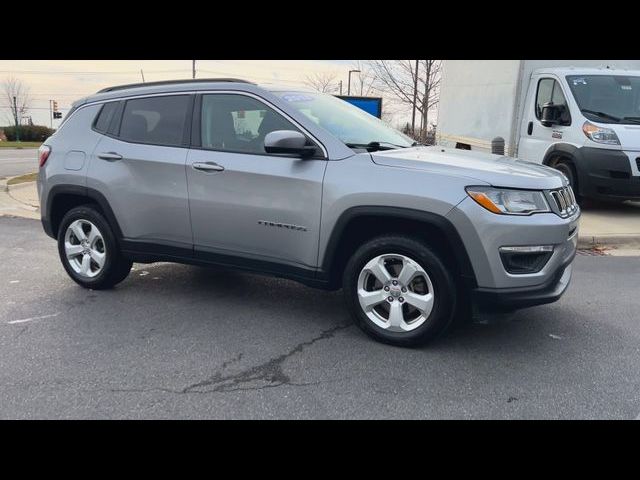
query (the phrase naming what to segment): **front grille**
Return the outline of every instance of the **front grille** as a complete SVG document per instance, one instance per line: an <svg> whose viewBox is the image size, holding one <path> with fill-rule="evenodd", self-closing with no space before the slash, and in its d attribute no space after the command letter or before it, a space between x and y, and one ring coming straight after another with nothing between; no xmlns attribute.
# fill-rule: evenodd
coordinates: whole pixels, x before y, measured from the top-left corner
<svg viewBox="0 0 640 480"><path fill-rule="evenodd" d="M636 158L636 164L639 171L640 171L640 157Z"/></svg>
<svg viewBox="0 0 640 480"><path fill-rule="evenodd" d="M573 192L570 186L569 186L556 190L549 191L552 199L553 199L554 205L552 205L553 210L559 215L564 218L573 215L578 209L577 203Z"/></svg>

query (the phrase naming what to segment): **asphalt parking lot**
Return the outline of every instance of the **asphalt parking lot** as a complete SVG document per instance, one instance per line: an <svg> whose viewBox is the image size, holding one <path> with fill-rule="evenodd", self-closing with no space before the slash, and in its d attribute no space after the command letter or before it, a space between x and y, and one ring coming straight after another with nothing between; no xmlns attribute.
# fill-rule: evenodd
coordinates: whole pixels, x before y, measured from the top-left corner
<svg viewBox="0 0 640 480"><path fill-rule="evenodd" d="M373 342L352 325L339 293L316 291L293 282L243 273L169 264L135 265L136 270L116 290L92 291L80 288L66 276L58 260L55 242L45 236L38 221L14 218L0 219L0 418L517 418L576 418L635 419L640 413L640 298L637 294L640 257L577 256L572 287L558 303L519 312L509 320L463 326L429 346L418 349L395 348Z"/></svg>

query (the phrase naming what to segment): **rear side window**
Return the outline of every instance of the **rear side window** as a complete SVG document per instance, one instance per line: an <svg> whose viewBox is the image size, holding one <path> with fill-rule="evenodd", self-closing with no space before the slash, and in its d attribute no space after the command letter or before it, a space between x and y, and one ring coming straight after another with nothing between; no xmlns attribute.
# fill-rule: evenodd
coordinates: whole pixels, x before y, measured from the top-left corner
<svg viewBox="0 0 640 480"><path fill-rule="evenodd" d="M189 95L178 95L146 98L130 100L126 102L121 124L119 137L123 140L136 143L141 143L172 146L182 146L189 103Z"/></svg>
<svg viewBox="0 0 640 480"><path fill-rule="evenodd" d="M94 125L94 129L102 133L106 132L117 108L117 102L111 102L103 105L100 112L96 118Z"/></svg>

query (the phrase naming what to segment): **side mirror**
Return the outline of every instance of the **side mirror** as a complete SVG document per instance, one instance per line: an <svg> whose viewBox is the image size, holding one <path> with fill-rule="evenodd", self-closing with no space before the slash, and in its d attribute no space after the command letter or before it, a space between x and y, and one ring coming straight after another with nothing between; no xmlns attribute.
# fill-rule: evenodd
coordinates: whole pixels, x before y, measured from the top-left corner
<svg viewBox="0 0 640 480"><path fill-rule="evenodd" d="M562 112L560 105L556 105L552 103L547 103L543 105L541 115L541 121L542 125L546 127L550 127L556 124L560 123L560 117Z"/></svg>
<svg viewBox="0 0 640 480"><path fill-rule="evenodd" d="M289 130L277 130L267 134L264 139L264 148L267 153L297 155L303 157L308 157L313 155L316 151L316 147L307 145L307 138L300 132Z"/></svg>

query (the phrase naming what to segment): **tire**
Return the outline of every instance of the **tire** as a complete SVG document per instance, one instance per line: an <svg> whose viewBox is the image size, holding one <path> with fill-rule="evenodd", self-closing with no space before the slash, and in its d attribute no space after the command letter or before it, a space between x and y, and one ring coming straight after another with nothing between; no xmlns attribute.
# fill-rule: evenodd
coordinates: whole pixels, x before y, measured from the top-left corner
<svg viewBox="0 0 640 480"><path fill-rule="evenodd" d="M570 162L560 159L552 166L557 170L563 173L567 178L576 198L576 201L581 201L582 199L579 195L578 189L578 185L577 174L574 165Z"/></svg>
<svg viewBox="0 0 640 480"><path fill-rule="evenodd" d="M121 255L113 230L102 214L90 205L83 205L72 209L66 213L61 222L58 231L58 250L61 261L68 275L77 283L83 287L97 290L111 288L125 279L131 270L132 262Z"/></svg>
<svg viewBox="0 0 640 480"><path fill-rule="evenodd" d="M435 252L426 244L412 237L401 235L385 235L371 240L359 247L347 263L343 276L343 290L348 308L357 325L372 338L385 343L405 347L422 345L442 334L451 324L454 318L457 293L454 277ZM413 273L413 277L403 272L404 268ZM378 268L381 262L386 273ZM392 321L392 308L394 313Z"/></svg>

